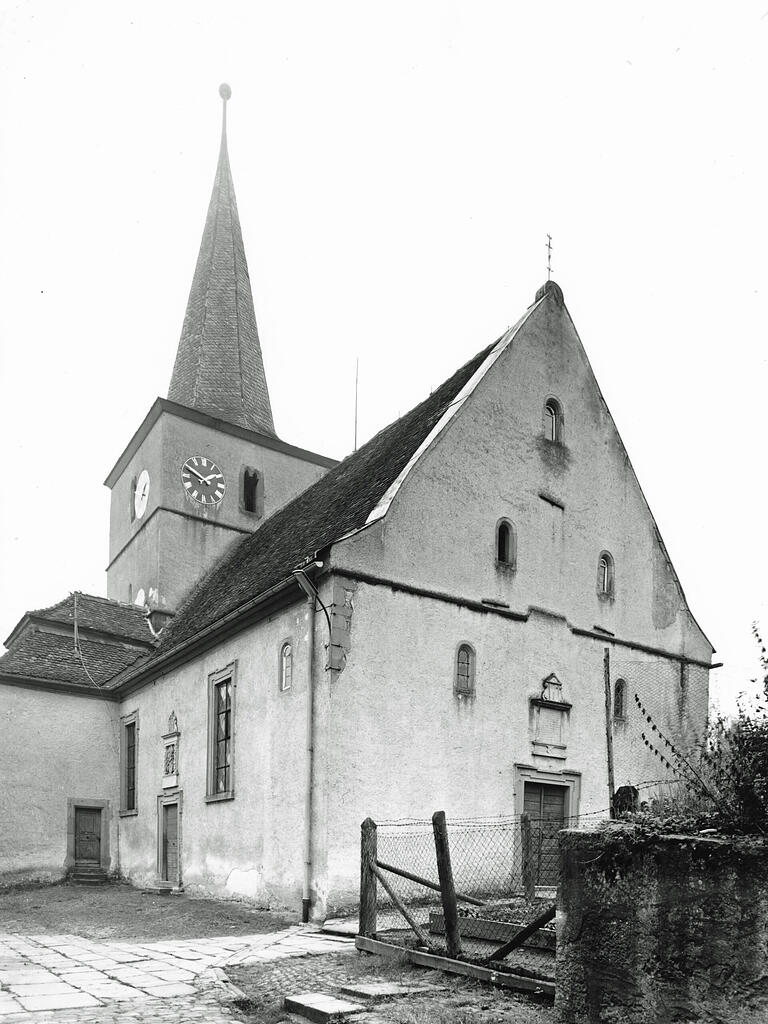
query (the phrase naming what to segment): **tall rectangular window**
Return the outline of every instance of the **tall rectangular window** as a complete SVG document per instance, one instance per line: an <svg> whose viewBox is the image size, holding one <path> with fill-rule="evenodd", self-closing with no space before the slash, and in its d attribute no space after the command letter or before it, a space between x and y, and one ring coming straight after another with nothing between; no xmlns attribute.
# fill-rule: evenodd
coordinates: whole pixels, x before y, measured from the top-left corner
<svg viewBox="0 0 768 1024"><path fill-rule="evenodd" d="M136 790L135 786L136 778L136 764L135 760L136 748L135 740L136 726L134 721L126 726L125 731L126 753L126 801L125 810L136 810Z"/></svg>
<svg viewBox="0 0 768 1024"><path fill-rule="evenodd" d="M209 677L209 732L208 755L208 787L207 799L212 800L231 798L234 794L233 771L235 666L231 665Z"/></svg>
<svg viewBox="0 0 768 1024"><path fill-rule="evenodd" d="M215 779L215 793L224 793L229 791L230 787L231 759L231 716L232 712L231 689L231 680L227 679L215 685L216 724Z"/></svg>
<svg viewBox="0 0 768 1024"><path fill-rule="evenodd" d="M136 814L138 809L137 794L138 717L138 712L134 712L130 715L121 718L120 767L121 782L120 793L120 810L122 814Z"/></svg>

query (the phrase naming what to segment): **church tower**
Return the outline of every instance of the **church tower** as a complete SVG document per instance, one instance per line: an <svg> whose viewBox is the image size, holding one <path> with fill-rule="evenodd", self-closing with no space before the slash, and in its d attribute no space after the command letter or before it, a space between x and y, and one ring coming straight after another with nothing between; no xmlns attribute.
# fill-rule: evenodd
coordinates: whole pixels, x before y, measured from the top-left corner
<svg viewBox="0 0 768 1024"><path fill-rule="evenodd" d="M167 399L158 398L104 482L111 490L108 597L150 607L159 621L176 611L191 589L236 539L258 528L263 520L315 481L337 461L295 447L280 440L275 431L228 155L226 114L231 88L222 84L222 130L217 169Z"/></svg>

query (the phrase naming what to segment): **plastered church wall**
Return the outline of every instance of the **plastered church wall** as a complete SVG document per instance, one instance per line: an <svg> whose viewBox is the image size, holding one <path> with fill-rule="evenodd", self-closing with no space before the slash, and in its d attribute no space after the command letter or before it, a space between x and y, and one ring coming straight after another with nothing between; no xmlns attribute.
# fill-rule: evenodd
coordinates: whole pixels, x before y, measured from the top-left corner
<svg viewBox="0 0 768 1024"><path fill-rule="evenodd" d="M3 684L0 688L0 731L4 738L0 746L0 863L0 879L5 883L18 883L29 880L56 881L65 875L67 867L68 804L70 800L109 801L102 813L108 816L109 860L103 863L113 872L118 868L117 835L118 777L116 769L116 749L118 740L117 705L104 700Z"/></svg>

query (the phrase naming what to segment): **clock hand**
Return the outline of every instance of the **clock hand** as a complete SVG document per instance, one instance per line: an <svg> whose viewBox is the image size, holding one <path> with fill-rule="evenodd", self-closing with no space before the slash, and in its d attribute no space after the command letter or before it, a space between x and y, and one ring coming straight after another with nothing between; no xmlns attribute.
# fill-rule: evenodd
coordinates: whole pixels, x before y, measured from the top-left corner
<svg viewBox="0 0 768 1024"><path fill-rule="evenodd" d="M190 472L196 476L202 482L207 484L208 480L193 468L189 466L185 466L186 470Z"/></svg>

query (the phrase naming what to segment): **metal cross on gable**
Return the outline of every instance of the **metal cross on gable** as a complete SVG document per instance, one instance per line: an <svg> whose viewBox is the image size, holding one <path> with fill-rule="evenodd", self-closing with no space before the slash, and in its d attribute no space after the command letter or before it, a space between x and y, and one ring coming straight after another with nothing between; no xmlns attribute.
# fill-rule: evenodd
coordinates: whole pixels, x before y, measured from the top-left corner
<svg viewBox="0 0 768 1024"><path fill-rule="evenodd" d="M547 233L547 242L546 247L548 251L547 262L547 266L548 280L551 280L551 258L552 246L551 235Z"/></svg>

